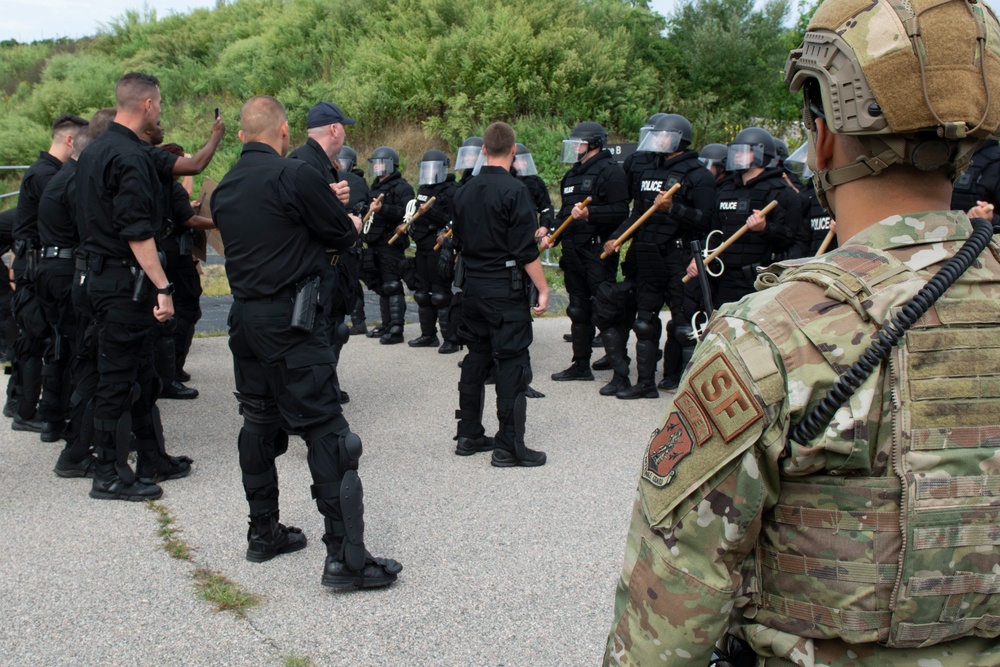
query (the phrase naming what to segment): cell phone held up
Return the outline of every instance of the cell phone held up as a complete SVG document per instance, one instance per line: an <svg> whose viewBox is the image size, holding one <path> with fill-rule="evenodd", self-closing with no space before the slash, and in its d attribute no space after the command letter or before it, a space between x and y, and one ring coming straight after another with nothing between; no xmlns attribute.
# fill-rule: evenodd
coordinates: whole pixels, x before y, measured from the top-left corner
<svg viewBox="0 0 1000 667"><path fill-rule="evenodd" d="M220 111L220 107L216 107L214 110L214 117L217 121L219 119L221 114Z"/></svg>

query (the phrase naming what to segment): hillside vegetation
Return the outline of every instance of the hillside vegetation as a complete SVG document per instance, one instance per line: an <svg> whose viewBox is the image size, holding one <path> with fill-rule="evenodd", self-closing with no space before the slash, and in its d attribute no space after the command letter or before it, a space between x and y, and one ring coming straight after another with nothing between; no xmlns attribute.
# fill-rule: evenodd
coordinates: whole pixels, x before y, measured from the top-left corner
<svg viewBox="0 0 1000 667"><path fill-rule="evenodd" d="M644 0L236 0L214 8L161 18L131 11L91 39L0 44L0 164L29 164L48 143L50 122L63 111L88 116L96 109L113 104L113 83L127 70L147 71L160 77L167 139L194 150L206 140L214 107L220 106L229 128L222 149L205 174L219 180L239 155L238 111L252 94L273 94L287 106L294 145L304 140L306 112L319 99L335 100L357 123L348 134L362 161L373 148L386 143L398 149L410 176L425 149L442 148L452 155L461 141L494 120L508 120L531 150L547 183L556 184L565 168L558 164L559 143L578 120L602 122L616 138L634 141L639 127L653 111L684 113L695 126L695 145L728 139L751 119L780 129L795 120L799 109L780 79L787 49L801 39L803 25L787 27L789 0L771 0L757 11L752 0L693 0L667 20L650 11Z"/></svg>

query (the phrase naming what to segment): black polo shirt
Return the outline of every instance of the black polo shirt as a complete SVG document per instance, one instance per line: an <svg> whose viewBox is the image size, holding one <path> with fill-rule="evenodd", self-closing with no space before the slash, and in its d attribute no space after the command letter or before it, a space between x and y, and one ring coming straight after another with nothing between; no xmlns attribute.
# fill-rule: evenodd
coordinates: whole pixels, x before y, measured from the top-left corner
<svg viewBox="0 0 1000 667"><path fill-rule="evenodd" d="M339 179L337 173L328 157L318 142L311 138L309 138L306 143L292 151L288 156L290 158L300 160L309 164L321 174L328 184L336 183Z"/></svg>
<svg viewBox="0 0 1000 667"><path fill-rule="evenodd" d="M48 183L59 171L64 164L46 151L42 151L34 164L26 171L21 183L17 209L18 215L13 231L13 239L18 240L28 240L38 242L38 231L37 227L39 203L45 188Z"/></svg>
<svg viewBox="0 0 1000 667"><path fill-rule="evenodd" d="M71 159L66 162L61 170L51 179L42 195L38 208L38 236L42 247L72 248L78 245L79 239L75 213L75 188L77 164L76 160Z"/></svg>
<svg viewBox="0 0 1000 667"><path fill-rule="evenodd" d="M484 166L476 176L454 194L454 237L458 242L466 269L472 274L476 272L490 273L504 270L510 260L523 267L540 257L534 237L537 226L535 206L527 186L502 167Z"/></svg>
<svg viewBox="0 0 1000 667"><path fill-rule="evenodd" d="M221 232L226 251L226 269L233 296L246 299L270 297L293 289L304 278L321 275L326 265L325 248L341 250L351 247L357 241L357 233L346 211L319 173L302 161L283 158L267 144L252 142L244 145L240 159L221 181L212 198L212 218Z"/></svg>
<svg viewBox="0 0 1000 667"><path fill-rule="evenodd" d="M12 208L0 213L0 254L6 253L11 247L13 243L12 231L17 219L17 208Z"/></svg>
<svg viewBox="0 0 1000 667"><path fill-rule="evenodd" d="M84 251L105 257L125 259L134 257L128 243L154 238L162 220L162 197L157 172L140 139L128 128L114 122L83 151L78 161L76 189L76 208L78 220L87 230L87 236L81 238Z"/></svg>

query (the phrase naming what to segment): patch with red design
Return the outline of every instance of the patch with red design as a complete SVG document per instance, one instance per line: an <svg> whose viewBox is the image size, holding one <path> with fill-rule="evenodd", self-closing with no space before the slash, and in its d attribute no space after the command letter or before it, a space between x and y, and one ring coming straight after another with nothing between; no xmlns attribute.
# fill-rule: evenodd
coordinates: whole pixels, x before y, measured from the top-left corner
<svg viewBox="0 0 1000 667"><path fill-rule="evenodd" d="M676 477L676 467L692 450L694 442L690 430L681 415L677 412L672 412L662 427L654 432L649 444L645 466L641 476L654 485L660 487L670 484Z"/></svg>
<svg viewBox="0 0 1000 667"><path fill-rule="evenodd" d="M685 390L674 397L674 407L678 409L691 428L691 432L696 445L701 446L710 439L713 434L713 427L707 416L690 391Z"/></svg>

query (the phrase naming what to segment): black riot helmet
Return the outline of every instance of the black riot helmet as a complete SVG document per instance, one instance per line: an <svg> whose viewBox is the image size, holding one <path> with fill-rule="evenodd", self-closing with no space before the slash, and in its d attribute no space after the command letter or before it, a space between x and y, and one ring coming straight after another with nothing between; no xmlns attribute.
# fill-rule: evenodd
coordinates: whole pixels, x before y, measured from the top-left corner
<svg viewBox="0 0 1000 667"><path fill-rule="evenodd" d="M663 113L653 113L647 120L644 125L640 128L639 135L639 146L641 146L646 135L661 118L668 114ZM637 151L641 150L639 147Z"/></svg>
<svg viewBox="0 0 1000 667"><path fill-rule="evenodd" d="M456 172L468 170L474 168L482 152L482 148L484 143L482 137L473 137L467 138L457 152L455 167Z"/></svg>
<svg viewBox="0 0 1000 667"><path fill-rule="evenodd" d="M428 150L423 156L418 168L418 185L430 185L445 182L450 166L450 160L444 152L439 150Z"/></svg>
<svg viewBox="0 0 1000 667"><path fill-rule="evenodd" d="M351 147L345 144L341 148L336 158L340 166L340 170L347 172L351 171L357 163L357 154Z"/></svg>
<svg viewBox="0 0 1000 667"><path fill-rule="evenodd" d="M570 134L569 138L563 141L562 162L571 164L580 161L585 154L591 150L603 148L607 141L607 131L597 122L583 122L576 125Z"/></svg>
<svg viewBox="0 0 1000 667"><path fill-rule="evenodd" d="M529 176L538 174L537 168L530 152L522 143L516 143L515 148L515 156L512 164L517 176Z"/></svg>
<svg viewBox="0 0 1000 667"><path fill-rule="evenodd" d="M693 132L690 122L683 116L676 114L664 114L647 133L643 141L639 146L638 151L662 154L671 154L686 148L691 144Z"/></svg>
<svg viewBox="0 0 1000 667"><path fill-rule="evenodd" d="M705 145L699 152L699 159L705 167L710 169L716 167L723 172L726 168L726 160L728 149L726 145L715 143Z"/></svg>
<svg viewBox="0 0 1000 667"><path fill-rule="evenodd" d="M375 178L379 178L389 174L398 169L399 163L399 157L397 152L391 148L386 146L381 146L373 151L368 160L369 166L369 177Z"/></svg>
<svg viewBox="0 0 1000 667"><path fill-rule="evenodd" d="M762 128L750 127L739 132L729 145L726 161L727 170L737 172L745 171L755 166L760 167L767 167L776 155L775 142L771 134Z"/></svg>

